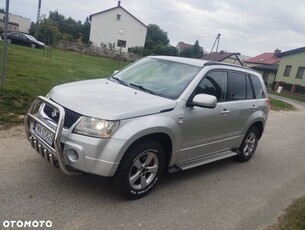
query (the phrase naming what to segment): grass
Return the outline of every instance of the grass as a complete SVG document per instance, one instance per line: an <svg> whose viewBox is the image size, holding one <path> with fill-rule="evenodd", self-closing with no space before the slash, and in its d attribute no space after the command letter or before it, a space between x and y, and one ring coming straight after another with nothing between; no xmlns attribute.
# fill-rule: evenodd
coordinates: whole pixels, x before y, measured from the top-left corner
<svg viewBox="0 0 305 230"><path fill-rule="evenodd" d="M290 205L288 207L285 211L283 215L279 217L278 222L269 228L267 229L274 230L304 230L305 228L305 197L303 197L296 200Z"/></svg>
<svg viewBox="0 0 305 230"><path fill-rule="evenodd" d="M273 110L279 111L280 110L284 110L286 111L291 110L295 110L295 107L294 106L290 104L274 98L269 97L271 108Z"/></svg>
<svg viewBox="0 0 305 230"><path fill-rule="evenodd" d="M52 49L52 58L43 57L43 50L9 44L7 50L6 77L4 90L0 92L0 127L5 128L22 122L23 117L33 100L39 95L46 95L53 86L64 83L81 80L107 77L116 69L120 69L128 63L119 63L110 59L84 55L73 52L66 52L56 49ZM2 42L0 42L0 52L2 53ZM2 61L2 54L0 60Z"/></svg>
<svg viewBox="0 0 305 230"><path fill-rule="evenodd" d="M270 94L272 94L278 96L285 97L291 99L297 100L298 101L305 102L305 97L295 95L289 94L284 92L278 93L275 92L270 90L270 91L267 92Z"/></svg>

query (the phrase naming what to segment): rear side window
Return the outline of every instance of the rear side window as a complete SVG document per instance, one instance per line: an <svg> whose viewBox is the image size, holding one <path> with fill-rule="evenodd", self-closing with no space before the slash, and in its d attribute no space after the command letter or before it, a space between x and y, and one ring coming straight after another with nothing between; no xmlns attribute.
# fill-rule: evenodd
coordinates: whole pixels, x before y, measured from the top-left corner
<svg viewBox="0 0 305 230"><path fill-rule="evenodd" d="M258 99L265 98L265 94L263 90L262 86L257 76L251 75L251 78L254 90L255 96Z"/></svg>
<svg viewBox="0 0 305 230"><path fill-rule="evenodd" d="M202 93L212 95L216 97L218 102L221 102L226 101L227 95L227 85L228 73L224 71L213 71L211 72L210 72L206 75L198 86L196 90L196 94L198 94Z"/></svg>
<svg viewBox="0 0 305 230"><path fill-rule="evenodd" d="M246 75L241 73L231 72L230 75L230 96L231 100L244 100L247 98L246 85Z"/></svg>
<svg viewBox="0 0 305 230"><path fill-rule="evenodd" d="M254 93L252 89L250 80L250 76L247 76L246 81L247 79L247 84L246 82L247 86L247 89L246 87L247 93L247 99L254 99L255 97Z"/></svg>

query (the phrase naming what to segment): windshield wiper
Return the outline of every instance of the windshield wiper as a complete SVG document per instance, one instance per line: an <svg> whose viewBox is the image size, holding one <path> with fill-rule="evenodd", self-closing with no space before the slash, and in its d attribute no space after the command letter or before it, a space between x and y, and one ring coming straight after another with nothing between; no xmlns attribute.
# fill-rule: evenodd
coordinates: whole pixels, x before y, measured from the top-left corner
<svg viewBox="0 0 305 230"><path fill-rule="evenodd" d="M119 83L123 85L128 86L128 84L122 80L116 77L112 76L109 78L112 78L119 82Z"/></svg>
<svg viewBox="0 0 305 230"><path fill-rule="evenodd" d="M151 94L155 95L157 94L153 91L144 87L141 85L136 84L132 83L130 83L130 85L135 87L145 92L147 92Z"/></svg>

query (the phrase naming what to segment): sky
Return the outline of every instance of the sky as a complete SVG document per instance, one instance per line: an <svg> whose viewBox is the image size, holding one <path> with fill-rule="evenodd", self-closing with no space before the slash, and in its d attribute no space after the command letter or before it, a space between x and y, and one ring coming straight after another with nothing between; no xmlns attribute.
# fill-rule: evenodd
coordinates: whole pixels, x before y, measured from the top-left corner
<svg viewBox="0 0 305 230"><path fill-rule="evenodd" d="M219 50L224 50L228 52L238 52L243 55L254 56L264 52L273 52L276 48L285 51L305 46L305 0L300 0L193 0L121 0L121 6L132 14L145 24L157 24L161 28L168 33L171 45L176 46L181 41L193 45L197 39L201 47L210 51L218 33L221 34L219 46ZM42 0L41 13L48 16L49 12L57 10L67 18L71 17L76 20L84 21L89 15L117 6L118 0ZM38 0L14 0L10 2L10 13L17 14L35 21L37 17ZM6 0L1 0L0 8L5 8Z"/></svg>

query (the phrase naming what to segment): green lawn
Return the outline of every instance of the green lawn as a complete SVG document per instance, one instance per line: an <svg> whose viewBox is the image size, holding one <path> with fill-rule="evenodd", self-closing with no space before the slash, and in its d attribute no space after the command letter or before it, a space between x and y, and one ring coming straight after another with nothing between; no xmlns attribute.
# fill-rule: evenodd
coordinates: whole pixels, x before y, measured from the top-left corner
<svg viewBox="0 0 305 230"><path fill-rule="evenodd" d="M276 91L271 91L271 90L267 92L270 94L276 95L278 96L285 97L291 99L297 100L303 102L305 102L305 97L300 96L296 95L289 94L284 92L278 93L274 92Z"/></svg>
<svg viewBox="0 0 305 230"><path fill-rule="evenodd" d="M7 127L15 124L19 124L23 121L23 116L26 112L34 98L40 95L46 95L53 86L67 82L76 81L87 79L102 78L109 76L114 70L119 69L125 66L127 62L119 63L110 59L103 58L84 55L74 52L66 52L52 48L52 58L43 57L43 50L9 44L7 51L6 78L4 90L0 94L0 128ZM0 43L1 61L2 63L2 40ZM1 66L1 73L2 71L2 64Z"/></svg>
<svg viewBox="0 0 305 230"><path fill-rule="evenodd" d="M294 106L290 104L274 98L269 97L271 108L273 110L295 110L295 107Z"/></svg>
<svg viewBox="0 0 305 230"><path fill-rule="evenodd" d="M294 201L285 211L285 212L279 219L277 223L267 229L272 230L304 230L305 228L305 197L304 197Z"/></svg>

